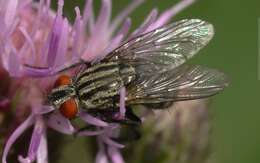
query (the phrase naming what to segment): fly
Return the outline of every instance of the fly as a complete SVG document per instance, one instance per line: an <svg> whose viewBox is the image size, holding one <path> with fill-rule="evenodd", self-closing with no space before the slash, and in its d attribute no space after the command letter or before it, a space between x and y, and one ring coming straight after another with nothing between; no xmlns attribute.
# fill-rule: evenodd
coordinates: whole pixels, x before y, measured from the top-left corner
<svg viewBox="0 0 260 163"><path fill-rule="evenodd" d="M88 63L84 62L70 66L62 70L63 71L79 65L83 67L74 77L60 76L57 80L56 85L48 96L48 102L56 108L66 117L70 119L76 117L79 110L84 111L105 121L133 123L140 123L139 118L132 113L132 106L138 104L149 105L204 98L214 95L224 89L228 83L224 74L216 70L197 65L189 65L184 62L191 58L211 40L214 34L214 30L212 25L204 21L197 19L186 19L165 26L134 38L130 40L111 52L104 58L99 61ZM120 92L121 88L126 88L126 95L123 100L126 107L126 112L125 117L118 118L120 104Z"/></svg>

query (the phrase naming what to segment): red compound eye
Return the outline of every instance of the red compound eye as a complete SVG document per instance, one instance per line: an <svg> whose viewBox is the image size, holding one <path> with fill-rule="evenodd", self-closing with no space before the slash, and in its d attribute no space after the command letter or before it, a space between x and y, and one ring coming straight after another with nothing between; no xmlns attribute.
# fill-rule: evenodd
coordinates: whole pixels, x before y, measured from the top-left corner
<svg viewBox="0 0 260 163"><path fill-rule="evenodd" d="M67 75L60 75L55 82L54 85L55 88L60 86L67 85L71 84L71 78Z"/></svg>
<svg viewBox="0 0 260 163"><path fill-rule="evenodd" d="M61 114L65 117L69 119L72 119L76 117L78 110L76 101L72 98L70 98L70 99L66 101L60 106L59 110Z"/></svg>
<svg viewBox="0 0 260 163"><path fill-rule="evenodd" d="M78 110L77 104L74 98L71 98L69 99L62 104L59 109L60 113L65 117L69 119L72 119L76 117ZM54 88L61 86L67 85L71 84L71 78L67 75L60 75L57 79L54 84Z"/></svg>

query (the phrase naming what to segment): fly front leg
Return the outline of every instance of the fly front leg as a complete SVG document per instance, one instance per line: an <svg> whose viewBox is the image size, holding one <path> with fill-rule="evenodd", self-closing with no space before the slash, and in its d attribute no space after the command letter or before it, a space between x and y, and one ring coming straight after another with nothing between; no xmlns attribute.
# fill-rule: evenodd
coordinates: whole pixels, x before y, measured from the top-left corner
<svg viewBox="0 0 260 163"><path fill-rule="evenodd" d="M84 65L88 67L92 64L89 62L84 61L84 60L81 59L74 62L65 63L64 65L55 68L51 67L39 67L26 64L24 64L24 70L25 74L36 77L42 77L53 76L68 70L76 67Z"/></svg>
<svg viewBox="0 0 260 163"><path fill-rule="evenodd" d="M73 64L67 65L66 64L58 68L57 71L53 72L57 74L58 73L60 73L68 70L79 66L83 66L83 65L87 67L90 67L91 65L91 63L89 62L83 61L85 60L80 59L79 61Z"/></svg>

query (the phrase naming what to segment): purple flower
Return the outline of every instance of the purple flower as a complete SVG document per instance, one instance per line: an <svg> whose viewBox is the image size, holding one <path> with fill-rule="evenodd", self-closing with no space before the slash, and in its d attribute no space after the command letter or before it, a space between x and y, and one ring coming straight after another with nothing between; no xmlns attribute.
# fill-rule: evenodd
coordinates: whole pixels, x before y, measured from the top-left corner
<svg viewBox="0 0 260 163"><path fill-rule="evenodd" d="M11 135L5 145L1 162L6 163L8 152L15 141L24 131L34 125L27 157L19 156L18 160L23 163L29 163L35 160L39 163L44 163L48 162L48 153L47 146L46 131L49 127L65 134L73 134L77 131L73 125L56 110L51 106L45 106L46 95L46 91L51 88L55 79L54 75L66 66L76 63L80 60L91 61L102 59L104 56L117 47L124 41L164 25L176 14L189 5L195 0L182 0L176 5L159 15L157 9L153 9L141 25L133 32L128 34L131 23L131 19L127 17L134 9L144 2L144 0L134 0L111 21L111 0L102 0L101 10L95 19L93 12L92 0L87 0L82 14L77 6L75 9L76 15L75 22L71 25L67 18L63 16L63 0L59 0L57 12L50 10L50 0L41 0L37 3L30 0L21 1L15 0L4 1L0 0L0 68L4 68L8 72L12 79L11 85L16 89L12 89L10 95L0 99L1 106L11 101L13 96L19 93L21 98L16 101L20 110L29 110L30 114L27 118ZM112 161L116 163L124 163L123 159L118 149L125 147L111 139L117 135L120 125L105 122L86 113L79 113L79 117L88 124L96 126L97 131L83 131L78 133L79 136L92 136L97 135L100 149L97 155L96 162L99 163ZM120 111L122 117L125 113L124 102L120 100ZM124 99L125 89L121 88L121 98Z"/></svg>

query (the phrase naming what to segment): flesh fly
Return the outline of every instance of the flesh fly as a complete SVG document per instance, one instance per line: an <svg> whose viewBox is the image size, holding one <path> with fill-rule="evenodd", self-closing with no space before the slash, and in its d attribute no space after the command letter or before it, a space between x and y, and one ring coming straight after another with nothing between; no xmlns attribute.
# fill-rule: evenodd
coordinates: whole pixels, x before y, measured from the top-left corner
<svg viewBox="0 0 260 163"><path fill-rule="evenodd" d="M213 26L209 23L198 19L186 19L165 26L132 39L120 46L98 61L94 61L91 63L81 62L78 64L72 65L60 71L64 71L78 65L82 66L77 74L72 77L61 75L57 80L55 85L48 97L48 102L56 108L60 110L63 115L68 118L74 118L77 114L79 110L87 112L106 121L118 122L137 123L141 122L131 109L133 105L141 104L145 105L160 104L171 102L204 98L214 95L222 90L228 83L224 74L216 70L197 65L189 65L185 62L191 58L211 40L214 34ZM123 87L126 91L126 95L124 99L126 110L125 117L119 117L120 91Z"/></svg>

